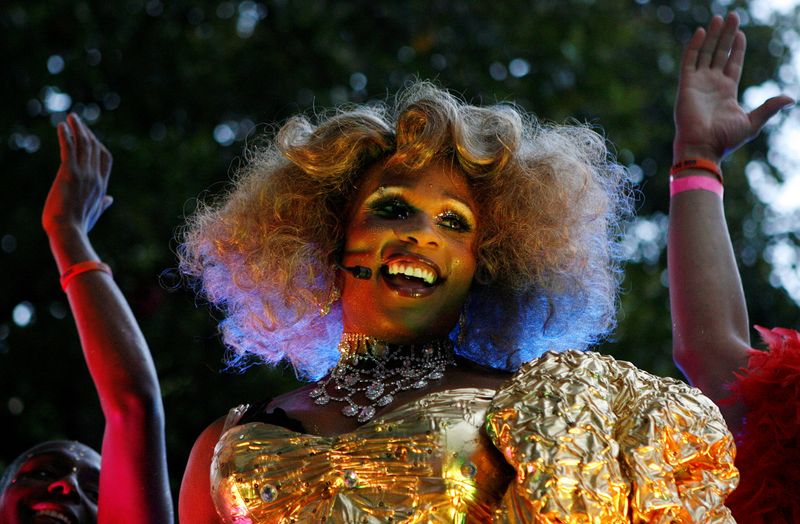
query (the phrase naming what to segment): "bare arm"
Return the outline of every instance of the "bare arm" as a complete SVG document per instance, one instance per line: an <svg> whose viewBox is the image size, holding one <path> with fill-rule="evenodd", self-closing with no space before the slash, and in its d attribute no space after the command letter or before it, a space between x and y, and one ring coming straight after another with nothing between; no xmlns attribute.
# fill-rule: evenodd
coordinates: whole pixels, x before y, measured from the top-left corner
<svg viewBox="0 0 800 524"><path fill-rule="evenodd" d="M67 294L78 330L86 362L96 388L105 419L98 510L98 523L117 523L123 514L127 523L166 523L174 521L166 464L163 409L158 381L148 346L124 297L109 274L93 270L77 276L67 286ZM60 274L74 263L99 260L87 235L101 214L112 202L105 194L113 158L87 126L74 115L70 115L67 122L58 126L61 164L46 201L42 221Z"/></svg>
<svg viewBox="0 0 800 524"><path fill-rule="evenodd" d="M733 373L745 364L749 347L749 324L743 291L720 198L709 191L687 191L675 195L671 201L668 249L668 264L673 331L673 354L676 362L692 383L717 402L728 395L726 386L734 377ZM794 102L789 97L781 96L770 99L750 113L745 112L736 99L745 52L746 40L735 14L729 14L725 20L715 15L707 30L697 29L684 52L675 110L676 133L673 147L674 163L690 158L704 158L719 164L725 156L754 137L770 117L783 107ZM722 406L723 415L732 428L738 428L743 412L741 406ZM713 176L705 170L682 171L679 176Z"/></svg>
<svg viewBox="0 0 800 524"><path fill-rule="evenodd" d="M179 505L179 522L187 524L217 524L221 522L211 497L210 482L211 463L214 448L221 435L224 424L225 416L210 425L197 439L192 449L183 478L180 492Z"/></svg>

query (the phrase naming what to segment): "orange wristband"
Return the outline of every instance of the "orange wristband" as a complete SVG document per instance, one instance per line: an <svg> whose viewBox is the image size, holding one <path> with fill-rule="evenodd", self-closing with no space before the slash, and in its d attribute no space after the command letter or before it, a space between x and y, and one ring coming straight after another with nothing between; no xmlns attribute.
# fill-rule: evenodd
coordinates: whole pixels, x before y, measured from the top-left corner
<svg viewBox="0 0 800 524"><path fill-rule="evenodd" d="M670 175L673 176L683 171L691 169L707 171L715 175L715 176L720 183L723 183L723 175L718 165L712 161L702 158L689 158L673 165L670 170Z"/></svg>
<svg viewBox="0 0 800 524"><path fill-rule="evenodd" d="M83 261L75 264L67 268L61 276L60 279L61 286L63 291L66 292L68 285L73 278L83 273L91 271L101 271L113 276L111 269L107 264L99 261Z"/></svg>

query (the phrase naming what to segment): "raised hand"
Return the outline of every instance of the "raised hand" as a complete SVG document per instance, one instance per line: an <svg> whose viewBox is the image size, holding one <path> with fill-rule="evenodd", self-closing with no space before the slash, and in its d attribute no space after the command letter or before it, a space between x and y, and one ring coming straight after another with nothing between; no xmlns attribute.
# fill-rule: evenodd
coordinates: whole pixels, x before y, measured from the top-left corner
<svg viewBox="0 0 800 524"><path fill-rule="evenodd" d="M738 104L738 91L746 45L745 35L739 28L739 17L734 13L729 13L724 20L719 16L713 16L707 31L702 28L697 29L685 49L682 60L674 115L676 127L676 133L673 148L675 162L690 157L700 157L719 162L725 156L756 136L767 121L782 108L795 103L792 98L782 95L771 98L749 113Z"/></svg>
<svg viewBox="0 0 800 524"><path fill-rule="evenodd" d="M173 519L165 453L164 417L159 384L151 354L131 309L110 274L104 271L90 270L79 273L65 289L80 337L86 363L95 386L105 418L97 524L124 522L139 523L171 523ZM60 165L45 204L42 222L49 239L50 248L61 275L78 264L100 261L87 235L98 219L113 201L106 191L112 164L112 155L77 115L71 114L57 129L60 146Z"/></svg>
<svg viewBox="0 0 800 524"><path fill-rule="evenodd" d="M75 113L68 115L67 121L59 124L57 128L60 147L61 163L45 204L42 219L44 229L50 235L57 234L63 230L72 230L87 235L103 212L110 206L113 200L106 192L112 165L112 155Z"/></svg>

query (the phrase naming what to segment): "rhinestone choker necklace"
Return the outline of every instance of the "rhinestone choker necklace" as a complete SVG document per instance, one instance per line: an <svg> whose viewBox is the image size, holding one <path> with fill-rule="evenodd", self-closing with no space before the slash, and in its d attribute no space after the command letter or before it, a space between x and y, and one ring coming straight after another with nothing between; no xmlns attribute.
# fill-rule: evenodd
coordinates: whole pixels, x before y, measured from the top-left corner
<svg viewBox="0 0 800 524"><path fill-rule="evenodd" d="M338 347L341 358L328 377L318 382L316 386L309 394L317 405L325 405L332 401L347 403L341 413L348 417L356 417L359 422L366 422L375 415L377 408L389 405L398 392L426 387L430 381L443 378L446 366L455 365L453 345L449 339L438 340L418 345L406 345L390 344L362 334L344 333Z"/></svg>

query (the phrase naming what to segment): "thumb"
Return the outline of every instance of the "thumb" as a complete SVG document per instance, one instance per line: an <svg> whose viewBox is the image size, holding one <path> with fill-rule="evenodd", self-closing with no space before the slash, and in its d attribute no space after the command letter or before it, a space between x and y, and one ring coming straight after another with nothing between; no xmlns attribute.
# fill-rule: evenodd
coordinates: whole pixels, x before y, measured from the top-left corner
<svg viewBox="0 0 800 524"><path fill-rule="evenodd" d="M778 95L767 100L761 105L748 114L754 136L766 123L766 122L780 110L787 106L796 103L792 98L784 95Z"/></svg>
<svg viewBox="0 0 800 524"><path fill-rule="evenodd" d="M113 202L113 197L106 195L104 195L99 208L94 209L91 213L87 218L86 227L86 233L90 232L94 227L102 214L110 207Z"/></svg>

